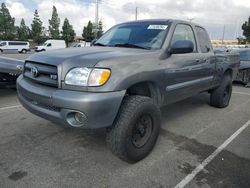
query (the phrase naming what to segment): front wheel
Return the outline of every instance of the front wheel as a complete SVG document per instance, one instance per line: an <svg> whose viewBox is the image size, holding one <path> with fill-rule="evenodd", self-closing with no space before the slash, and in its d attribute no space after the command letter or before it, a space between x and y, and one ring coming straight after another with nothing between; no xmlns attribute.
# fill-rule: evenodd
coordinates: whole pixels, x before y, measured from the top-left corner
<svg viewBox="0 0 250 188"><path fill-rule="evenodd" d="M232 90L232 79L230 75L226 74L223 78L220 86L217 88L211 91L210 102L211 106L217 107L219 108L223 108L228 106L231 98Z"/></svg>
<svg viewBox="0 0 250 188"><path fill-rule="evenodd" d="M124 100L121 106L120 110L114 123L112 127L108 128L107 135L107 142L110 147L112 152L120 158L128 162L136 162L146 157L150 153L154 146L157 140L159 134L160 126L160 121L161 115L159 107L155 104L151 98L142 96L127 96Z"/></svg>

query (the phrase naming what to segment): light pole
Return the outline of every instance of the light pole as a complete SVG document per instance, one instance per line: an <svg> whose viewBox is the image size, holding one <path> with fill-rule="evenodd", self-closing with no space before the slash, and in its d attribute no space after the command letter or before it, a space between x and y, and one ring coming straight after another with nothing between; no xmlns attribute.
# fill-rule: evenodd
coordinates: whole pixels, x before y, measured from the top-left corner
<svg viewBox="0 0 250 188"><path fill-rule="evenodd" d="M138 7L136 7L135 10L135 20L137 20L138 16Z"/></svg>
<svg viewBox="0 0 250 188"><path fill-rule="evenodd" d="M95 21L93 31L95 35L96 38L97 36L97 35L99 28L99 4L100 0L96 0L95 3L96 4L95 9Z"/></svg>
<svg viewBox="0 0 250 188"><path fill-rule="evenodd" d="M99 14L99 0L96 0L96 4L95 17L95 22L96 26L98 26Z"/></svg>
<svg viewBox="0 0 250 188"><path fill-rule="evenodd" d="M222 39L222 46L224 42L225 32L225 24L223 28Z"/></svg>

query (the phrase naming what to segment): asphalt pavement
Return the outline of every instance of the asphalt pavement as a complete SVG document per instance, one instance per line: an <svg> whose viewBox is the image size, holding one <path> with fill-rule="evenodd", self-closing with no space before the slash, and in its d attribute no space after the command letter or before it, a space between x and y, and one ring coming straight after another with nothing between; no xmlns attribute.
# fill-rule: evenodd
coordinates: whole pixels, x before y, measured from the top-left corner
<svg viewBox="0 0 250 188"><path fill-rule="evenodd" d="M160 135L156 145L150 155L143 160L135 164L129 164L120 160L110 152L105 142L105 130L86 130L63 128L28 112L18 102L15 89L0 89L0 187L84 187L88 188L93 187L130 187L147 188L188 187L192 188L201 187L231 187L250 188L250 126L248 126L250 118L250 89L235 84L230 105L226 108L220 109L209 106L209 95L204 93L174 104L162 108L162 119Z"/></svg>

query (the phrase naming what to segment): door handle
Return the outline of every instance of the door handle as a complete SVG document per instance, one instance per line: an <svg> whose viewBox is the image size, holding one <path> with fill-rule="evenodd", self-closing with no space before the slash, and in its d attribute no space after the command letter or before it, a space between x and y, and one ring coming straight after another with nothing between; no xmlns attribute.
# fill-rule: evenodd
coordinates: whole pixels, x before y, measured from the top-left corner
<svg viewBox="0 0 250 188"><path fill-rule="evenodd" d="M196 59L195 62L198 63L200 62L200 59Z"/></svg>

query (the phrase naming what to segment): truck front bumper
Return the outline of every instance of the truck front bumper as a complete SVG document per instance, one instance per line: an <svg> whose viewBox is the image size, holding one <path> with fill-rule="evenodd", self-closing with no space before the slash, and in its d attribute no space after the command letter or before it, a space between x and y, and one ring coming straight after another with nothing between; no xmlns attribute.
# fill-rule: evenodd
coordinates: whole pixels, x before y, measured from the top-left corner
<svg viewBox="0 0 250 188"><path fill-rule="evenodd" d="M73 91L66 90L49 87L36 84L26 79L25 80L22 75L18 78L17 83L18 99L24 107L32 113L51 121L57 124L72 127L84 128L89 129L93 129L111 126L117 114L122 101L126 91L121 91L101 93L96 93Z"/></svg>

